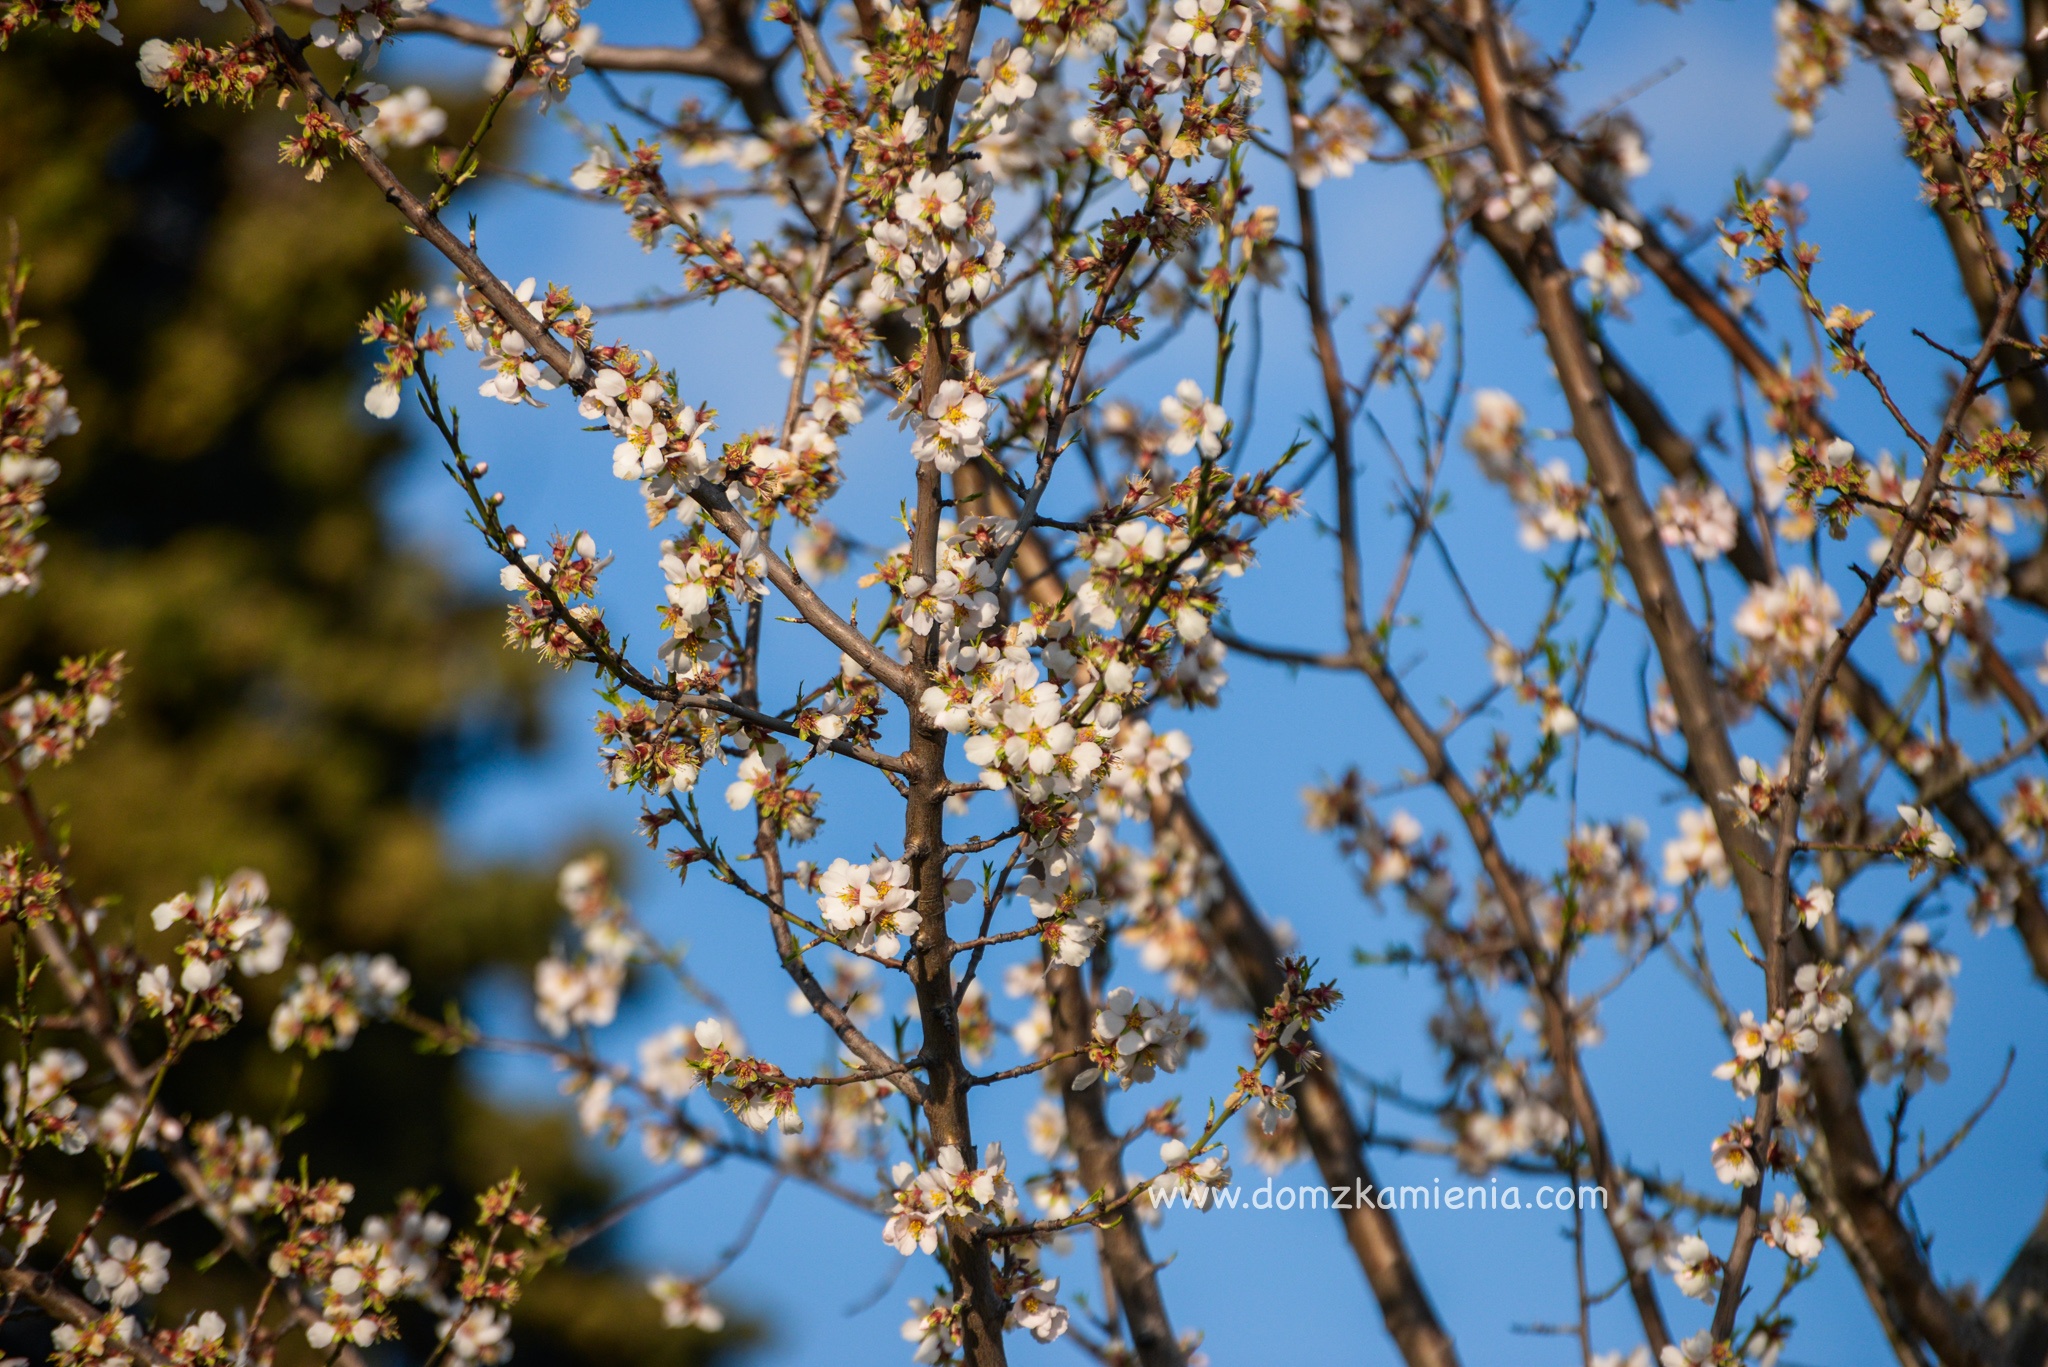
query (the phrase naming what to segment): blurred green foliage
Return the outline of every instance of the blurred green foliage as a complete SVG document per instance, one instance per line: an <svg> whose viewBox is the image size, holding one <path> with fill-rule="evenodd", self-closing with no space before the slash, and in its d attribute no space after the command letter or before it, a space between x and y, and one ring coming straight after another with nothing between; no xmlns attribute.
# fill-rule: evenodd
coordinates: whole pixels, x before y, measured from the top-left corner
<svg viewBox="0 0 2048 1367"><path fill-rule="evenodd" d="M126 47L72 34L33 34L0 59L0 219L14 219L33 267L29 299L38 349L66 373L83 430L52 447L64 470L52 493L46 585L35 597L0 600L0 680L49 669L60 655L123 648L132 666L121 715L73 766L38 778L68 820L80 892L134 911L242 865L262 870L311 951L391 950L410 968L424 1010L490 973L516 971L540 952L557 917L549 879L529 869L466 869L453 860L436 820L437 803L464 770L537 737L537 670L499 646L499 608L460 593L426 557L393 544L379 501L404 452L397 425L369 422L359 403L369 373L356 322L396 287L423 284L395 217L367 185L344 172L313 186L276 161L282 117L167 108L136 76L138 42L201 17L193 5L133 0L121 11ZM385 1209L402 1189L432 1190L459 1228L474 1215L468 1195L518 1167L558 1228L598 1211L616 1193L578 1154L573 1128L558 1113L508 1114L465 1085L461 1067L382 1027L303 1072L267 1048L262 1023L275 997L256 994L246 1027L196 1053L168 1102L203 1115L228 1106L270 1124L294 1109L306 1118L287 1143L288 1164L355 1182L357 1217ZM538 1282L513 1318L521 1364L703 1362L712 1340L666 1329L637 1278L611 1269L602 1237Z"/></svg>

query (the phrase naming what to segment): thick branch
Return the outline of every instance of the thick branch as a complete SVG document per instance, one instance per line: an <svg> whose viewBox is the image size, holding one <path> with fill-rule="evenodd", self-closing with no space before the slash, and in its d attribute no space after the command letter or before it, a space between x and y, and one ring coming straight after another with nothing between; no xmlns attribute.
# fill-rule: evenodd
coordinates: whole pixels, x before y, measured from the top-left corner
<svg viewBox="0 0 2048 1367"><path fill-rule="evenodd" d="M0 1269L0 1292L28 1300L60 1323L80 1328L104 1319L104 1312L64 1288L48 1273L16 1268ZM154 1367L168 1362L144 1337L138 1337L122 1346L122 1352Z"/></svg>
<svg viewBox="0 0 2048 1367"><path fill-rule="evenodd" d="M757 127L771 119L787 117L787 108L775 85L776 60L764 59L752 42L746 7L714 0L697 0L694 6L700 24L700 41L690 46L592 44L581 52L585 65L592 69L708 78L727 86ZM513 46L513 35L505 29L428 9L418 14L397 16L392 25L397 31L432 33L466 44L498 50ZM312 5L294 0L291 7L314 13Z"/></svg>
<svg viewBox="0 0 2048 1367"><path fill-rule="evenodd" d="M1082 1055L1093 1033L1093 1010L1080 971L1048 960L1046 970L1052 1017L1052 1047L1056 1054L1072 1054L1050 1071L1063 1103L1069 1147L1074 1154L1081 1186L1110 1200L1124 1194L1123 1143L1106 1119L1103 1081L1076 1091L1072 1079L1088 1065ZM1181 1367L1187 1361L1175 1337L1140 1222L1127 1216L1096 1228L1101 1261L1109 1276L1136 1360L1143 1367Z"/></svg>
<svg viewBox="0 0 2048 1367"><path fill-rule="evenodd" d="M1394 1218L1371 1202L1355 1201L1342 1214L1346 1235L1378 1303L1389 1332L1409 1367L1454 1367L1459 1359L1451 1337L1440 1321ZM1215 854L1216 897L1203 914L1254 1002L1275 1000L1284 984L1278 967L1283 951L1253 905L1215 839L1184 793L1167 800L1154 814L1154 829ZM1309 1071L1295 1089L1299 1125L1327 1185L1358 1192L1376 1181L1364 1157L1362 1137L1332 1069L1328 1065Z"/></svg>
<svg viewBox="0 0 2048 1367"><path fill-rule="evenodd" d="M1380 1306L1385 1323L1409 1367L1457 1367L1456 1348L1436 1314L1392 1213L1364 1203L1341 1214L1349 1244ZM1222 895L1204 910L1206 922L1253 1001L1272 1000L1280 989L1280 946L1237 879L1219 843L1184 792L1154 816L1155 829L1200 850L1217 870ZM1327 1185L1349 1189L1374 1180L1363 1156L1360 1131L1341 1089L1325 1069L1309 1074L1299 1089L1297 1119ZM1057 603L1063 593L1051 551L1035 533L1020 540L1014 561L1026 592L1034 602ZM978 499L990 514L1013 516L1015 505L1008 490L970 463L954 474L956 500Z"/></svg>
<svg viewBox="0 0 2048 1367"><path fill-rule="evenodd" d="M938 661L941 631L934 622L915 642L905 671L914 773L906 802L904 850L912 871L919 922L906 965L915 990L927 1063L927 1090L923 1110L933 1148L956 1147L971 1164L974 1149L968 1100L973 1078L962 1057L951 965L944 825L948 733L933 724L916 701ZM1006 1310L995 1290L991 1247L982 1240L955 1237L949 1244L966 1361L974 1367L1000 1367L1005 1360L1002 1339ZM955 100L968 71L981 0L958 0L951 14L951 50L946 69L931 97L928 159L937 163L950 143ZM942 506L941 476L934 463L921 462L918 469L911 546L912 572L933 583L938 577L938 548ZM929 278L923 288L927 343L920 404L938 392L950 361L951 331L940 323L942 284Z"/></svg>
<svg viewBox="0 0 2048 1367"><path fill-rule="evenodd" d="M1740 777L1707 657L1684 602L1635 471L1634 458L1617 426L1572 294L1572 279L1548 230L1535 233L1530 254L1530 294L1594 484L1610 523L1661 662L1702 791L1717 796L1733 790ZM1942 1362L1957 1367L1985 1362L1977 1327L1942 1293L1925 1264L1917 1241L1901 1219L1859 1108L1858 1090L1839 1040L1828 1035L1810 1063L1814 1108L1833 1155L1838 1192L1909 1320ZM1496 162L1502 174L1526 176L1531 163L1510 103L1507 74L1488 0L1465 0L1471 36L1471 65ZM1766 865L1771 853L1737 822L1727 803L1716 800L1711 807L1750 921L1759 937L1774 943L1778 918ZM1754 1202L1744 1217L1754 1238ZM1784 948L1796 953L1804 947L1796 940Z"/></svg>

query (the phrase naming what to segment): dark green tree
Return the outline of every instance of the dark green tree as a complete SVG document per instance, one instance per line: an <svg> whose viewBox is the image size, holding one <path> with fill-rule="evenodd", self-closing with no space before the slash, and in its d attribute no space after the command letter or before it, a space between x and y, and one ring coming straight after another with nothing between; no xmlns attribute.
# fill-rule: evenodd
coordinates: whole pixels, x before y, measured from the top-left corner
<svg viewBox="0 0 2048 1367"><path fill-rule="evenodd" d="M396 288L421 282L375 193L358 181L309 187L275 155L283 123L165 106L136 76L132 49L47 32L16 41L0 84L0 219L13 219L34 269L27 313L42 320L36 346L65 372L84 427L62 442L43 591L0 602L0 679L49 668L60 655L125 649L131 669L121 716L77 764L38 779L62 808L80 892L137 908L245 865L266 873L277 904L316 951L392 950L412 969L419 1003L456 997L478 974L537 955L556 916L549 879L536 870L460 868L437 825L437 804L466 768L536 736L534 673L499 645L498 608L463 596L426 556L394 543L379 501L405 450L390 426L366 422L359 403L369 364L350 341L356 321ZM456 1061L419 1052L399 1030L378 1028L300 1072L265 1047L259 1027L202 1049L172 1104L307 1118L287 1143L288 1160L356 1183L359 1212L383 1209L404 1189L431 1190L458 1225L472 1214L468 1195L517 1168L558 1227L591 1216L613 1196L562 1118L507 1114L469 1088ZM514 1320L521 1363L701 1361L711 1341L667 1330L638 1280L613 1268L601 1237L538 1283ZM120 18L131 35L155 31L156 0L134 0Z"/></svg>

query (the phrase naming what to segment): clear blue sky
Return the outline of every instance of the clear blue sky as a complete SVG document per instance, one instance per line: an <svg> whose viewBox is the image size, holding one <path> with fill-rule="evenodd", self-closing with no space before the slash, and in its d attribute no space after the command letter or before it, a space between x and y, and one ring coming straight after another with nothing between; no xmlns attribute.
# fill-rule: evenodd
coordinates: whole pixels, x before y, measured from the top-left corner
<svg viewBox="0 0 2048 1367"><path fill-rule="evenodd" d="M1440 1074L1424 1028L1435 994L1420 977L1350 966L1351 951L1406 937L1412 926L1365 903L1326 842L1302 829L1301 787L1351 765L1391 783L1410 761L1378 705L1355 680L1293 675L1237 656L1222 710L1166 720L1195 737L1194 794L1267 917L1288 923L1349 994L1327 1037L1348 1064L1428 1095ZM1963 1151L1914 1194L1942 1276L1991 1284L2048 1195L2041 1139L2048 1127L2048 993L2030 978L2009 931L1976 938L1959 914L1936 921L1944 945L1962 955L1952 1081L1923 1095L1913 1114L1936 1142L1986 1094L2012 1042L2020 1050L2011 1085ZM1580 112L1683 60L1632 102L1655 163L1638 196L1711 217L1738 169L1760 163L1784 126L1771 97L1770 5L1704 0L1680 15L1649 4L1600 9L1567 85ZM1860 67L1778 173L1811 188L1812 229L1837 296L1878 312L1867 339L1917 413L1937 397L1940 373L1909 327L1960 344L1969 330L1938 233L1916 197L1880 80ZM1398 1360L1330 1215L1180 1213L1151 1233L1176 1325L1203 1328L1215 1363ZM904 1297L929 1292L937 1269L882 1245L878 1221L792 1190L713 1294L769 1328L761 1362L811 1364L903 1360ZM1606 1042L1589 1056L1617 1148L1631 1160L1713 1187L1707 1142L1738 1110L1709 1069L1727 1053L1707 1006L1654 962L1605 1007ZM473 454L489 458L520 526L587 528L619 559L607 587L613 623L650 645L660 576L636 495L609 475L609 440L582 434L567 404L537 415L470 398L461 404ZM1431 1294L1470 1363L1574 1362L1574 1345L1516 1330L1573 1316L1569 1247L1554 1216L1408 1214L1403 1225ZM587 677L570 677L553 692L554 737L541 755L490 769L457 796L448 820L461 849L478 860L580 850L579 831L632 850L633 801L604 789L587 723L595 704ZM644 860L629 871L633 901L662 933L690 942L694 970L737 1004L752 1047L795 1070L826 1060L823 1031L786 1013L787 990L756 909L701 876L682 889ZM676 286L674 257L632 247L618 214L499 184L475 196L485 257L512 280L538 273L599 304ZM1420 170L1365 168L1320 196L1347 354L1362 358L1374 308L1404 292L1434 240L1433 203ZM722 410L727 433L778 419L787 384L766 360L773 333L745 299L615 322ZM1262 563L1232 591L1235 624L1248 635L1313 646L1336 639L1328 538L1299 522L1262 543ZM1516 392L1539 427L1567 425L1524 302L1482 251L1470 258L1467 384ZM627 1230L633 1257L686 1275L706 1267L744 1221L761 1179L738 1169L687 1186L634 1217ZM1502 499L1459 463L1451 537L1492 614L1525 629L1542 585ZM1616 339L1691 431L1728 402L1727 364L1651 293ZM1408 599L1421 624L1399 639L1418 698L1468 695L1480 648L1438 574L1424 573ZM1279 450L1317 405L1291 300L1278 290L1267 301L1255 457ZM1794 1305L1803 1325L1791 1361L1854 1364L1884 1355L1858 1289L1833 1253ZM890 425L876 417L847 446L848 489L830 515L858 536L888 545L911 466ZM1680 803L1668 780L1611 748L1589 743L1578 760L1578 810L1594 820L1641 814L1660 845ZM465 534L455 493L424 443L417 468L391 494L402 525L482 587L495 577L492 562ZM828 826L808 852L821 861L901 841L862 775L826 777ZM1148 409L1184 374L1207 374L1209 338L1199 329L1126 375L1119 391ZM1238 1021L1205 1008L1212 1048L1175 1083L1191 1109L1224 1090L1243 1049ZM616 40L684 40L681 6L604 3L590 14ZM1509 830L1515 854L1532 866L1551 867L1571 814L1563 800L1531 804ZM1623 629L1607 638L1594 708L1629 718L1641 642ZM622 1051L647 1027L699 1012L655 988L634 1002L614 1034ZM1028 1162L1020 1122L1029 1091L990 1100L976 1128ZM1846 391L1833 410L1867 449L1898 444L1860 393ZM829 660L787 628L769 641L771 667L821 676ZM492 1085L548 1105L553 1081L523 1065L488 1065ZM1622 1350L1640 1341L1631 1316L1617 1303L1598 1312L1595 1347ZM1868 878L1845 909L1860 920L1888 915L1901 883ZM549 129L531 144L540 167L560 175L579 157L570 135ZM1427 1181L1450 1167L1374 1154L1382 1178ZM2005 625L2016 655L2039 653L2042 620L2013 613ZM1368 455L1359 499L1377 520L1391 476ZM1681 1334L1706 1321L1663 1280L1666 1311ZM499 1019L517 1021L523 983L479 1003ZM1369 583L1383 586L1391 536L1368 538ZM1098 1285L1090 1256L1064 1260L1069 1292ZM1434 829L1449 829L1442 806L1420 793L1403 800ZM1016 1340L1019 1360L1082 1361L1069 1345L1040 1350ZM651 1176L630 1144L615 1160L629 1186ZM1534 7L1548 40L1580 10ZM1388 1112L1388 1132L1436 1135L1429 1121ZM464 355L443 369L451 395L471 390ZM1729 952L1723 981L1760 998ZM1569 255L1591 239L1583 217L1565 226ZM1529 715L1509 708L1496 724L1526 738ZM576 104L588 119L609 118L593 87ZM1756 1283L1774 1286L1782 1261L1765 1252ZM1595 1233L1596 1279L1612 1264L1605 1234ZM1718 581L1725 615L1737 601L1731 576ZM1263 197L1279 200L1283 182L1267 167ZM1137 1114L1136 1096L1112 1104L1124 1124ZM710 805L727 779L706 775ZM1315 1181L1305 1164L1280 1180Z"/></svg>

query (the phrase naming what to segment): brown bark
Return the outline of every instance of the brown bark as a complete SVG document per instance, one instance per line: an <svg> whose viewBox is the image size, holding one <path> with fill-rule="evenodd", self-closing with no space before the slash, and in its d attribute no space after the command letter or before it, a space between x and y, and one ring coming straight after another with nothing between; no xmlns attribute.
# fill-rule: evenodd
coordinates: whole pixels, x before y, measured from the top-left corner
<svg viewBox="0 0 2048 1367"><path fill-rule="evenodd" d="M1342 1212L1347 1240L1380 1307L1384 1321L1409 1367L1455 1367L1458 1360L1453 1340L1439 1319L1392 1213L1371 1207ZM1227 957L1231 968L1253 1002L1274 1000L1281 988L1279 945L1236 876L1225 853L1187 795L1182 793L1154 815L1155 831L1186 842L1214 859L1221 895L1204 910L1205 923ZM1327 1185L1354 1191L1373 1182L1360 1131L1340 1087L1326 1069L1310 1072L1297 1089L1298 1123ZM1033 601L1057 602L1063 590L1048 546L1036 534L1027 536L1013 561ZM1015 516L1015 500L981 468L969 464L954 475L956 499L974 501L994 515Z"/></svg>
<svg viewBox="0 0 2048 1367"><path fill-rule="evenodd" d="M923 1109L932 1148L956 1147L970 1166L977 1162L968 1103L971 1075L962 1058L951 961L954 952L947 920L944 819L948 733L931 724L915 702L938 662L941 636L935 625L915 641L909 670L908 713L914 771L906 804L904 851L912 872L920 921L906 965L914 987L921 1023L927 1081ZM1007 1308L996 1292L990 1245L974 1237L954 1237L948 1244L966 1361L977 1367L998 1367L1006 1361L1002 1337ZM981 0L961 0L955 12L952 54L931 99L928 156L941 165L951 134L954 102L966 76ZM912 571L930 582L938 577L939 528L944 514L941 475L934 464L920 463L911 544ZM941 283L925 281L923 307L929 339L921 380L923 397L934 395L948 375L952 333L939 322Z"/></svg>
<svg viewBox="0 0 2048 1367"><path fill-rule="evenodd" d="M2048 985L2048 907L2034 873L2005 841L1997 823L1969 786L1955 786L1947 759L1921 774L1903 764L1903 749L1914 733L1876 680L1850 660L1836 678L1836 688L1861 727L1920 793L1931 794L1931 805L1955 827L1971 857L1996 878L2013 880L2018 892L2013 908L2014 926L2037 980ZM1706 485L1716 482L1700 460L1694 443L1676 429L1656 397L1624 363L1610 339L1602 338L1598 363L1604 387L1643 445L1673 477ZM1771 583L1774 578L1764 552L1747 522L1738 520L1737 543L1729 557L1731 565L1751 584ZM1529 288L1529 267L1522 243L1498 225L1484 224L1481 231L1522 287ZM2000 689L2030 725L2038 719L2038 709L2016 678ZM1696 291L1714 315L1741 330L1702 290ZM2003 660L1987 649L1987 659Z"/></svg>
<svg viewBox="0 0 2048 1367"><path fill-rule="evenodd" d="M107 1312L64 1289L50 1274L24 1269L0 1268L0 1294L26 1299L60 1324L81 1327L101 1321ZM146 1338L140 1336L120 1348L123 1354L155 1367L171 1360L158 1352Z"/></svg>
<svg viewBox="0 0 2048 1367"><path fill-rule="evenodd" d="M1452 1367L1458 1360L1453 1339L1440 1322L1392 1213L1355 1198L1342 1214L1347 1239L1377 1301L1390 1334L1410 1367ZM1284 983L1278 966L1283 953L1214 838L1184 793L1169 800L1154 816L1155 828L1215 854L1218 895L1205 911L1206 920L1254 1002L1273 1001ZM1323 1066L1306 1073L1295 1089L1299 1125L1327 1185L1357 1193L1376 1184L1364 1155L1362 1137L1332 1070Z"/></svg>
<svg viewBox="0 0 2048 1367"><path fill-rule="evenodd" d="M1710 666L1665 552L1628 448L1615 422L1572 292L1572 279L1547 229L1534 234L1529 257L1529 293L1596 490L1611 527L1661 662L1701 791L1717 796L1732 791L1740 777ZM1973 1367L1987 1361L1980 1329L1936 1286L1917 1241L1901 1218L1860 1109L1859 1091L1838 1038L1827 1036L1808 1064L1814 1114L1827 1139L1839 1198L1913 1328L1948 1367ZM1508 78L1488 0L1466 0L1471 65L1497 166L1503 175L1525 175L1531 165L1519 121L1511 112ZM1803 959L1803 943L1780 940L1772 880L1764 873L1772 854L1736 821L1727 802L1715 800L1711 807L1751 925L1770 953L1784 952L1793 968ZM1756 1216L1752 1198L1738 1232L1738 1251L1754 1231ZM1741 1267L1730 1266L1729 1279L1739 1282Z"/></svg>
<svg viewBox="0 0 2048 1367"><path fill-rule="evenodd" d="M2003 1360L2017 1367L2035 1367L2048 1360L2048 1207L2043 1212L1986 1303L1984 1313L1985 1323L1996 1338Z"/></svg>
<svg viewBox="0 0 2048 1367"><path fill-rule="evenodd" d="M1134 1213L1127 1212L1111 1224L1095 1226L1100 1259L1112 1285L1131 1346L1141 1367L1181 1367L1187 1361L1173 1330L1143 1230ZM1102 1079L1082 1090L1073 1089L1073 1078L1089 1066L1079 1052L1049 1070L1062 1100L1069 1147L1073 1153L1082 1187L1112 1200L1124 1193L1123 1142L1107 1122L1104 1093L1108 1083ZM1085 1050L1093 1031L1093 1008L1081 972L1048 959L1046 972L1052 1016L1052 1047L1055 1053Z"/></svg>
<svg viewBox="0 0 2048 1367"><path fill-rule="evenodd" d="M683 75L713 79L727 87L757 128L788 113L774 80L777 62L764 58L752 40L749 7L731 0L694 0L693 7L699 23L699 41L689 46L594 44L582 52L586 67L597 70ZM471 46L497 49L509 47L513 36L504 28L434 11L395 17L391 26L399 32L431 32ZM290 7L316 13L310 3L293 0Z"/></svg>
<svg viewBox="0 0 2048 1367"><path fill-rule="evenodd" d="M1601 1115L1580 1066L1570 1011L1514 870L1508 865L1484 808L1451 761L1442 742L1412 705L1366 624L1355 496L1356 461L1353 448L1351 403L1326 304L1318 227L1312 191L1295 179L1300 254L1304 264L1303 298L1323 380L1336 492L1342 620L1349 664L1366 676L1427 766L1428 775L1459 811L1489 877L1507 907L1519 947L1528 966L1548 1048L1566 1087L1568 1103L1598 1179L1612 1192L1623 1188ZM1661 1352L1671 1339L1649 1275L1635 1265L1621 1209L1609 1207L1609 1225L1621 1253L1627 1281L1653 1355ZM1301 101L1297 75L1290 69L1284 86L1299 156Z"/></svg>

